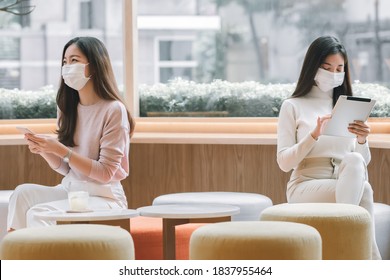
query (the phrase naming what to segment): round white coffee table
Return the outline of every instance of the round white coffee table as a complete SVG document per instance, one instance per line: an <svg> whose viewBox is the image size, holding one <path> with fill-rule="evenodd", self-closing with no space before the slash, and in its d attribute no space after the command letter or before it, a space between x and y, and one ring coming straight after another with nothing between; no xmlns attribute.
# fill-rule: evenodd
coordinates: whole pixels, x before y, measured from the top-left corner
<svg viewBox="0 0 390 280"><path fill-rule="evenodd" d="M236 206L217 204L170 204L166 205L155 205L138 208L139 216L156 217L162 218L163 224L163 253L164 259L173 260L176 258L175 249L175 226L188 223L206 223L227 221L231 221L231 216L240 213L240 208Z"/></svg>
<svg viewBox="0 0 390 280"><path fill-rule="evenodd" d="M103 209L101 210L94 210L90 212L83 212L71 213L64 211L51 211L43 212L35 214L35 216L43 220L50 221L55 221L59 224L64 223L82 223L103 224L110 225L119 226L125 229L130 232L130 223L129 218L135 217L139 215L138 211L133 209Z"/></svg>

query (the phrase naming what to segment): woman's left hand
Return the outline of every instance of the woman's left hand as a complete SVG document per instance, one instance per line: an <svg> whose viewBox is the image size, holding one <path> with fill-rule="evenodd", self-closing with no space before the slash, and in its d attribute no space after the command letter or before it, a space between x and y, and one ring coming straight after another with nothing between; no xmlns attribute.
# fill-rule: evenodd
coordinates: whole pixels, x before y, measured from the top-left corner
<svg viewBox="0 0 390 280"><path fill-rule="evenodd" d="M42 135L30 134L26 134L25 137L28 142L29 140L29 145L32 146L35 153L50 153L54 154L58 156L61 156L62 151L67 148L62 144L56 138Z"/></svg>
<svg viewBox="0 0 390 280"><path fill-rule="evenodd" d="M348 131L356 135L357 136L357 140L359 144L363 144L366 142L367 136L368 136L370 132L370 128L368 124L366 122L360 121L355 121L352 123L350 123L348 127Z"/></svg>

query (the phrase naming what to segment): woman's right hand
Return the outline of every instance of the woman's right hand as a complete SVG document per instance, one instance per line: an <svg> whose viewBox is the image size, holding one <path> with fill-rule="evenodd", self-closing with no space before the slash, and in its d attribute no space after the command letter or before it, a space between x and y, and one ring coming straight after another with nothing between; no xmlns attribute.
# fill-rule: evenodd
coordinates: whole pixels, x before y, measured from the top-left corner
<svg viewBox="0 0 390 280"><path fill-rule="evenodd" d="M317 124L315 128L311 133L311 136L314 138L312 139L318 140L318 138L321 134L322 135L325 124L328 122L331 117L331 115L330 114L322 117L318 117L317 120Z"/></svg>
<svg viewBox="0 0 390 280"><path fill-rule="evenodd" d="M37 154L41 154L41 152L38 147L37 143L34 142L30 140L27 139L29 138L26 138L27 140L28 147L31 153Z"/></svg>
<svg viewBox="0 0 390 280"><path fill-rule="evenodd" d="M59 142L56 138L43 135L27 134L24 136L28 143L29 148L32 153L41 154L45 153L48 154L53 154L61 158L63 158L66 154L68 150L63 144Z"/></svg>

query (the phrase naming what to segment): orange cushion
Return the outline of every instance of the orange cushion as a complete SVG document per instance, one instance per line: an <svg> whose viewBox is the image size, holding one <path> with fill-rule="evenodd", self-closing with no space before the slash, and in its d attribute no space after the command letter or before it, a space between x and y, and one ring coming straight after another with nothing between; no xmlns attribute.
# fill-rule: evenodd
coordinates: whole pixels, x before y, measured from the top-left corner
<svg viewBox="0 0 390 280"><path fill-rule="evenodd" d="M130 218L130 232L133 239L135 252L135 260L159 260L163 259L162 244L162 218L140 217Z"/></svg>
<svg viewBox="0 0 390 280"><path fill-rule="evenodd" d="M130 219L130 231L133 239L135 252L135 260L163 260L162 231L162 218L143 217L141 216ZM204 224L185 224L183 225L176 226L176 259L183 260L189 260L189 241L193 231Z"/></svg>
<svg viewBox="0 0 390 280"><path fill-rule="evenodd" d="M185 224L177 226L176 226L175 230L176 234L176 259L179 260L188 260L189 258L189 246L191 234L198 228L204 225L207 225L204 223L191 223L189 224Z"/></svg>

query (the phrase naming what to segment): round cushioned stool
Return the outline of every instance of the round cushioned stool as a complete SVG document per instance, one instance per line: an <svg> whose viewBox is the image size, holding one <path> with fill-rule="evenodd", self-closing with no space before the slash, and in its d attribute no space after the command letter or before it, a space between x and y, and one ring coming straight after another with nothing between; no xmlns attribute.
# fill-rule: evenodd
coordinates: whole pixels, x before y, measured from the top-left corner
<svg viewBox="0 0 390 280"><path fill-rule="evenodd" d="M11 195L14 192L11 190L0 190L0 242L5 235L6 235L7 231L7 221L8 211L9 199Z"/></svg>
<svg viewBox="0 0 390 280"><path fill-rule="evenodd" d="M321 237L317 230L312 227L303 224L287 222L280 222L245 221L241 222L225 222L206 225L195 230L192 235L190 241L190 259L195 260L304 260L321 259Z"/></svg>
<svg viewBox="0 0 390 280"><path fill-rule="evenodd" d="M286 203L273 206L266 209L262 212L260 220L265 221L284 221L301 223L309 225L317 229L321 235L322 241L322 258L328 260L333 260L342 259L346 260L361 259L371 259L372 255L372 244L371 221L369 213L364 208L355 205L335 203L300 203L288 204Z"/></svg>
<svg viewBox="0 0 390 280"><path fill-rule="evenodd" d="M240 213L232 216L232 221L258 221L261 213L264 209L273 205L272 200L266 196L255 193L233 192L186 192L182 193L177 193L162 195L154 199L152 205L169 204L194 204L199 203L206 204L204 203L217 204L227 204L237 206L240 208Z"/></svg>
<svg viewBox="0 0 390 280"><path fill-rule="evenodd" d="M383 260L390 260L390 205L379 203L374 203L374 209L375 231L377 244Z"/></svg>
<svg viewBox="0 0 390 280"><path fill-rule="evenodd" d="M134 259L134 249L132 237L127 231L119 227L103 225L87 224L73 224L69 225L59 225L43 227L25 228L11 232L5 236L0 245L0 259L5 260L103 260L115 260L124 259L129 260Z"/></svg>

